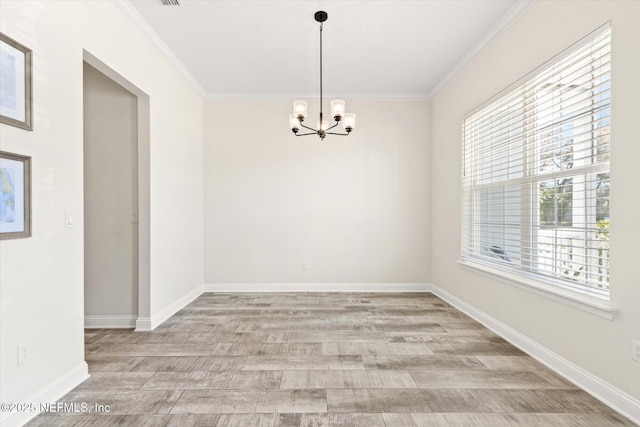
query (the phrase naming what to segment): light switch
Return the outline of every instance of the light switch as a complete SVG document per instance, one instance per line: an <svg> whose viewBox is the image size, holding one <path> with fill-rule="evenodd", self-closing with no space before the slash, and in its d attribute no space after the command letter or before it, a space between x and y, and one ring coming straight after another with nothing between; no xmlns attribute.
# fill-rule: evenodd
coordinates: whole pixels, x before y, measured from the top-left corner
<svg viewBox="0 0 640 427"><path fill-rule="evenodd" d="M66 211L65 216L65 227L67 228L71 228L75 227L75 221L73 212L69 211Z"/></svg>

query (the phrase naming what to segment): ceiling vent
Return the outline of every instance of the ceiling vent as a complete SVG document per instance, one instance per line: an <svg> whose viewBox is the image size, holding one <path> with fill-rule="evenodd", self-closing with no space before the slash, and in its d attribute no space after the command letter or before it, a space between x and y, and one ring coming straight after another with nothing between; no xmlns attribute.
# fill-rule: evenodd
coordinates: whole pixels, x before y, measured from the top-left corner
<svg viewBox="0 0 640 427"><path fill-rule="evenodd" d="M160 0L160 3L164 6L178 6L180 5L179 0Z"/></svg>

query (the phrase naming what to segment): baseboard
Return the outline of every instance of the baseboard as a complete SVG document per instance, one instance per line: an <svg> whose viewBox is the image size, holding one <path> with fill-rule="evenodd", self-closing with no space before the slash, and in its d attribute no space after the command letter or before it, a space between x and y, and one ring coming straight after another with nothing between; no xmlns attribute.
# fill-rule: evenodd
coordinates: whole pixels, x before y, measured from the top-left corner
<svg viewBox="0 0 640 427"><path fill-rule="evenodd" d="M137 316L127 315L86 315L84 318L84 325L85 329L102 329L109 328L107 329L132 328L136 326Z"/></svg>
<svg viewBox="0 0 640 427"><path fill-rule="evenodd" d="M136 319L135 326L135 332L147 332L152 330L152 324L151 317L139 317Z"/></svg>
<svg viewBox="0 0 640 427"><path fill-rule="evenodd" d="M40 404L55 402L84 381L89 377L87 363L83 361L79 364L25 399L20 402L26 406L32 404L36 410L27 412L2 412L0 423L3 427L16 427L24 425L40 413Z"/></svg>
<svg viewBox="0 0 640 427"><path fill-rule="evenodd" d="M640 401L632 396L613 386L553 352L503 323L485 313L455 296L434 285L429 285L431 292L482 324L568 380L636 423L640 425Z"/></svg>
<svg viewBox="0 0 640 427"><path fill-rule="evenodd" d="M190 292L178 300L169 305L159 312L150 316L152 317L139 317L136 321L136 332L147 331L152 331L184 307L194 300L204 292L204 286L199 286L199 287Z"/></svg>
<svg viewBox="0 0 640 427"><path fill-rule="evenodd" d="M204 292L429 292L428 284L424 283L210 283L204 285Z"/></svg>

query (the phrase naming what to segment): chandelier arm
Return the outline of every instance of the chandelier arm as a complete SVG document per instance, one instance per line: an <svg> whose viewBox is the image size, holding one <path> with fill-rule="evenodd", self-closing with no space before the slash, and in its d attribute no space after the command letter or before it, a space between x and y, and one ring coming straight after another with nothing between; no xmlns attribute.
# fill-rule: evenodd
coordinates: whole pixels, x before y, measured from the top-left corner
<svg viewBox="0 0 640 427"><path fill-rule="evenodd" d="M339 123L337 120L334 125L326 129L325 132L330 130L336 127L336 125L337 127Z"/></svg>
<svg viewBox="0 0 640 427"><path fill-rule="evenodd" d="M312 131L316 133L317 135L317 130L312 128L305 125L301 122L300 121L300 126L304 128Z"/></svg>
<svg viewBox="0 0 640 427"><path fill-rule="evenodd" d="M342 136L348 136L351 134L349 133L341 133L329 132L325 132L326 134Z"/></svg>
<svg viewBox="0 0 640 427"><path fill-rule="evenodd" d="M308 133L302 134L295 133L295 136L304 136L313 135L317 135L317 132L312 132Z"/></svg>

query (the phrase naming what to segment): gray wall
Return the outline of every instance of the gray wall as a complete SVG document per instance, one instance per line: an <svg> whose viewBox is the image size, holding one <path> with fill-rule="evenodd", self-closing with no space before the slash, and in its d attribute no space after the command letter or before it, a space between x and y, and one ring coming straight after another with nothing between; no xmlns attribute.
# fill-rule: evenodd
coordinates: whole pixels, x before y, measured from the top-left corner
<svg viewBox="0 0 640 427"><path fill-rule="evenodd" d="M111 316L136 315L138 310L137 269L137 223L133 222L132 214L137 212L137 97L89 65L84 62L84 203L85 225L84 243L85 261L85 316Z"/></svg>

